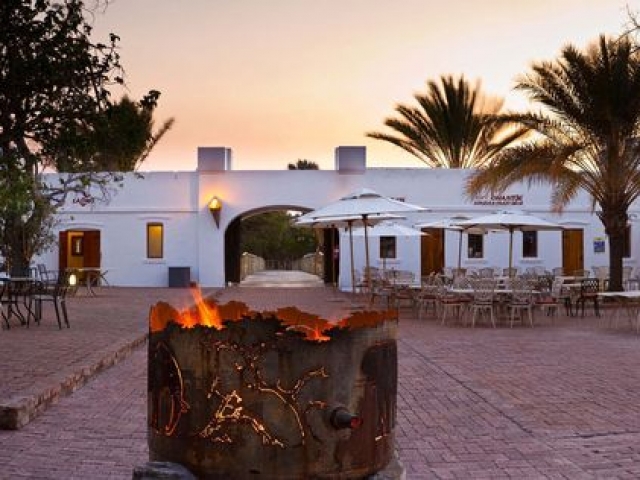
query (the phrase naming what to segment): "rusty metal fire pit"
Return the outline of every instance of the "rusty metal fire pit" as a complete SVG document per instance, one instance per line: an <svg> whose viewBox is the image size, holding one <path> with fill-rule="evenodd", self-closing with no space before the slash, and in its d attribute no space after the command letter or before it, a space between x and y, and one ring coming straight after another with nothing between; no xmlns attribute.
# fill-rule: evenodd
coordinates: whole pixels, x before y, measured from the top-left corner
<svg viewBox="0 0 640 480"><path fill-rule="evenodd" d="M174 462L182 465L201 478L330 479L363 478L385 468L393 456L397 379L396 321L392 312L364 312L355 314L335 325L293 308L282 309L275 312L252 312L243 304L233 302L219 306L206 299L189 311L179 312L165 303L154 305L150 315L148 418L150 460Z"/></svg>

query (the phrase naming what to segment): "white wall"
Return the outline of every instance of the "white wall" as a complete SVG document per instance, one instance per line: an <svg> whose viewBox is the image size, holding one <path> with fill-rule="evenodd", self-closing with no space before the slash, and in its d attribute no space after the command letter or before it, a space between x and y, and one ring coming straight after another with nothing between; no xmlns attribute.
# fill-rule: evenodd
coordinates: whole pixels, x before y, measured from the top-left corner
<svg viewBox="0 0 640 480"><path fill-rule="evenodd" d="M58 216L57 230L97 228L101 231L102 266L109 270L107 278L112 285L167 286L170 266L189 266L192 278L203 286L224 286L224 231L233 219L248 212L267 207L303 208L310 209L320 207L360 188L367 187L386 195L427 207L429 211L410 215L402 222L408 225L463 214L473 217L505 209L521 210L564 225L584 229L584 267L608 264L608 253L593 253L593 239L604 236L603 228L596 216L590 212L590 203L584 195L568 206L561 216L549 212L550 189L545 187L513 186L509 193L522 195L522 206L476 205L464 197L464 183L469 171L438 169L375 169L350 174L336 171L285 170L279 171L156 172L145 173L142 179L127 174L124 187L116 192L109 203L81 206L71 200ZM521 259L521 236L517 232L514 238L514 265L524 268L536 265L551 268L562 264L561 237L559 232L539 232L539 259ZM485 242L485 258L467 259L466 234L463 239L462 265L468 267L507 266L508 234L489 233ZM165 258L159 261L146 259L146 224L149 220L165 223ZM420 261L420 239L398 239L398 268L413 270L419 275ZM445 265L453 267L457 266L458 232L446 232ZM345 289L350 289L348 244L342 235L340 286ZM220 229L216 227L206 205L214 195L222 200ZM632 222L632 257L624 263L636 267L638 254L638 223ZM58 251L54 250L33 261L44 261L52 270L58 267ZM356 269L364 268L364 250L359 248L355 256ZM377 242L371 240L372 265L379 266ZM639 216L638 205L634 204L630 214Z"/></svg>

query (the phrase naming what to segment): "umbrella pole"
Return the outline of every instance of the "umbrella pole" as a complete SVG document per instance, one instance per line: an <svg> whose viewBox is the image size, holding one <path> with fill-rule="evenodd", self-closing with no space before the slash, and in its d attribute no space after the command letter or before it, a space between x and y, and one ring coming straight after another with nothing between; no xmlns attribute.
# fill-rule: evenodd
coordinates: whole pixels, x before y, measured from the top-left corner
<svg viewBox="0 0 640 480"><path fill-rule="evenodd" d="M355 274L354 253L353 243L352 226L352 221L348 221L349 234L350 246L350 254L351 276L352 290L352 294L355 294L356 282Z"/></svg>
<svg viewBox="0 0 640 480"><path fill-rule="evenodd" d="M330 252L331 257L332 283L334 290L337 290L336 275L336 266L335 243L335 232L332 227L330 230L330 246L331 254Z"/></svg>
<svg viewBox="0 0 640 480"><path fill-rule="evenodd" d="M513 240L513 229L510 228L509 252L509 274L510 278L513 274L512 273L512 260Z"/></svg>
<svg viewBox="0 0 640 480"><path fill-rule="evenodd" d="M373 294L372 293L372 282L370 268L369 246L368 241L367 215L363 215L364 234L365 242L365 253L366 259L365 257L367 283L367 287L369 295Z"/></svg>
<svg viewBox="0 0 640 480"><path fill-rule="evenodd" d="M462 246L462 230L460 230L459 233L459 240L458 259L458 271L460 271L461 266Z"/></svg>

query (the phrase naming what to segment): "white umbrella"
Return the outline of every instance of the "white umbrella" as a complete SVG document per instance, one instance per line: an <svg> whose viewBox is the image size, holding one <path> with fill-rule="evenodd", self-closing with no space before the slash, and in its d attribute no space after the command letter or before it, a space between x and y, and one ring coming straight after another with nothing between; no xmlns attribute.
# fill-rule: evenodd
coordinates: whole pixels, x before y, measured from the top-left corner
<svg viewBox="0 0 640 480"><path fill-rule="evenodd" d="M317 228L340 228L347 227L349 232L350 248L351 278L352 290L355 294L355 270L353 250L353 224L361 221L361 216L352 215L327 217L321 219L311 218L305 218L305 214L295 219L294 226ZM394 214L373 214L368 217L367 223L371 225L375 225L382 221L393 219L403 219L403 216ZM335 264L333 270L333 282L335 286ZM333 256L333 245L331 245L331 251Z"/></svg>
<svg viewBox="0 0 640 480"><path fill-rule="evenodd" d="M497 212L497 213L460 221L455 223L465 229L472 228L479 228L491 230L503 230L508 231L510 235L509 246L509 272L512 267L513 237L514 231L522 231L563 230L561 225L547 221L538 217L520 212L507 211Z"/></svg>
<svg viewBox="0 0 640 480"><path fill-rule="evenodd" d="M365 228L365 246L366 266L368 272L370 267L367 226L371 217L386 213L402 213L420 211L426 210L425 208L387 197L369 189L363 188L321 208L309 212L301 216L299 220L306 221L313 219L319 221L328 218L356 216ZM369 276L368 281L369 292L371 290L371 280Z"/></svg>
<svg viewBox="0 0 640 480"><path fill-rule="evenodd" d="M402 237L425 236L427 234L419 230L399 224L395 222L385 221L373 226L369 230L369 236L389 236ZM360 236L364 235L364 227L358 227L353 229L353 236ZM371 221L367 222L371 225Z"/></svg>

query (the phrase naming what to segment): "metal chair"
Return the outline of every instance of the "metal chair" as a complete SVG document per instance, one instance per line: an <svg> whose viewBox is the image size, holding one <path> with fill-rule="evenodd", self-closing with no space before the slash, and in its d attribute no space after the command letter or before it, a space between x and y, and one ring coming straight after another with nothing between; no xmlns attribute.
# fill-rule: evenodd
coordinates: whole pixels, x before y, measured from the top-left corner
<svg viewBox="0 0 640 480"><path fill-rule="evenodd" d="M437 308L441 314L441 324L444 325L446 321L448 314L455 314L457 319L461 318L463 310L468 306L468 299L462 295L449 292L444 282L438 282L436 290L437 300Z"/></svg>
<svg viewBox="0 0 640 480"><path fill-rule="evenodd" d="M495 269L492 267L483 267L478 270L479 277L486 278L493 278L495 275Z"/></svg>
<svg viewBox="0 0 640 480"><path fill-rule="evenodd" d="M600 283L597 278L581 279L580 286L580 294L576 301L576 310L581 306L581 316L584 317L585 302L592 302L594 311L596 316L600 317L599 306L599 299L598 294L600 291Z"/></svg>
<svg viewBox="0 0 640 480"><path fill-rule="evenodd" d="M530 282L523 279L514 279L510 282L511 290L511 296L507 306L510 313L510 327L512 328L517 314L521 322L524 323L524 313L528 313L527 314L531 328L533 325L533 308L534 304L533 299L533 288Z"/></svg>
<svg viewBox="0 0 640 480"><path fill-rule="evenodd" d="M481 316L485 313L488 313L491 323L494 328L496 327L494 307L495 291L498 282L494 279L482 278L473 281L471 285L473 289L473 296L470 308L471 308L472 314L471 323L474 328L477 314Z"/></svg>
<svg viewBox="0 0 640 480"><path fill-rule="evenodd" d="M61 330L63 320L67 328L70 328L66 303L67 294L70 287L69 282L70 273L68 271L60 274L56 282L52 284L48 284L43 282L38 282L35 292L31 297L34 307L34 317L37 324L39 325L42 319L42 304L48 302L52 304L54 308L58 325Z"/></svg>

